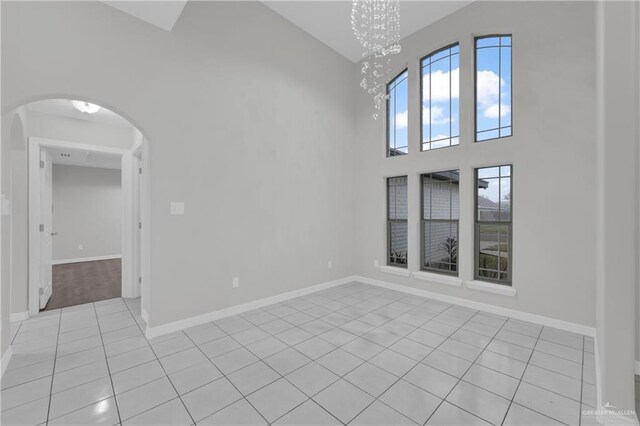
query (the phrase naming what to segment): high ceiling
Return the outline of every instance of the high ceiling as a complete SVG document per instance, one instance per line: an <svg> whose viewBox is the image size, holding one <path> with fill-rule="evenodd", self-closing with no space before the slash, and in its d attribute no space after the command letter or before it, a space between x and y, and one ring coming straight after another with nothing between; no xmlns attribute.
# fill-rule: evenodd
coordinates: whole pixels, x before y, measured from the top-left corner
<svg viewBox="0 0 640 426"><path fill-rule="evenodd" d="M361 59L362 50L360 45L353 34L351 26L351 1L262 1L265 5L330 47L355 63ZM473 1L400 1L400 17L401 39L437 21L463 7L471 3Z"/></svg>
<svg viewBox="0 0 640 426"><path fill-rule="evenodd" d="M104 3L119 10L165 30L166 31L171 31L181 14L188 0L154 1L105 1Z"/></svg>
<svg viewBox="0 0 640 426"><path fill-rule="evenodd" d="M302 0L298 1L263 1L263 4L345 57L355 62L360 61L362 51L352 32L350 18L352 2L348 0L334 1ZM400 10L401 36L403 38L437 21L463 7L469 4L474 0L459 1L455 0L443 1L410 1L406 0L401 2ZM170 32L181 14L186 4L186 0L177 1L103 1L108 5Z"/></svg>

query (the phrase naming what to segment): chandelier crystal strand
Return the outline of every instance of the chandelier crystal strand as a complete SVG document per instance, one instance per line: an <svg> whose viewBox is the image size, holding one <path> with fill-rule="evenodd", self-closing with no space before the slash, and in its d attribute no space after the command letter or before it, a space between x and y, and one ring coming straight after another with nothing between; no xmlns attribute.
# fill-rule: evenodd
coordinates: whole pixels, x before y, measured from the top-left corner
<svg viewBox="0 0 640 426"><path fill-rule="evenodd" d="M386 84L389 78L391 61L391 55L400 53L401 49L399 42L400 38L400 9L399 0L353 0L351 16L352 27L354 34L363 47L361 70L362 78L359 85L373 98L375 108L373 118L377 119L389 96L386 92Z"/></svg>

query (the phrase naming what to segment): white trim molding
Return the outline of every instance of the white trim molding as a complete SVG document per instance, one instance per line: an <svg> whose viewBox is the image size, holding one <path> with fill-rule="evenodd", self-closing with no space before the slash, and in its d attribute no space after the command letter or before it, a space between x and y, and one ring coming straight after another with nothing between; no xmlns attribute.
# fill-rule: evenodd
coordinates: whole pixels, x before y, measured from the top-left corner
<svg viewBox="0 0 640 426"><path fill-rule="evenodd" d="M40 205L39 201L40 187L39 171L40 151L44 148L78 149L83 151L119 155L123 164L122 173L122 247L121 254L86 258L57 260L53 264L60 264L122 258L122 297L135 297L142 296L144 306L149 306L150 293L149 288L151 243L150 196L149 172L150 166L149 144L144 137L134 147L137 153L142 150L144 172L139 186L133 185L140 177L137 161L133 161L132 150L108 147L34 137L28 137L28 147L29 177L28 181L29 205L28 213L29 221L29 251L28 308L30 315L35 316L39 314L40 262L40 236L38 226L40 222ZM133 205L139 199L142 218L133 216ZM144 226L140 233L140 248L137 241L139 226L137 222L142 222ZM141 276L146 278L143 282L144 290L141 296L139 280ZM132 258L138 256L137 263L141 265L141 271L135 266Z"/></svg>
<svg viewBox="0 0 640 426"><path fill-rule="evenodd" d="M635 375L640 375L640 361L637 361L636 359L634 368L635 372Z"/></svg>
<svg viewBox="0 0 640 426"><path fill-rule="evenodd" d="M406 293L429 298L447 303L454 304L490 313L504 316L545 326L552 327L567 331L584 335L591 337L595 336L595 328L588 326L571 322L516 310L474 301L470 300L429 291L360 276L351 277L351 281L356 281Z"/></svg>
<svg viewBox="0 0 640 426"><path fill-rule="evenodd" d="M408 269L404 268L397 267L385 265L383 265L379 267L382 272L385 273L404 277L408 277L412 274L411 273Z"/></svg>
<svg viewBox="0 0 640 426"><path fill-rule="evenodd" d="M422 271L417 271L412 273L413 277L419 280L440 284L456 287L461 287L464 280L454 276L444 275Z"/></svg>
<svg viewBox="0 0 640 426"><path fill-rule="evenodd" d="M123 255L119 254L112 255L96 256L91 257L79 258L69 259L53 260L53 265L67 264L76 263L96 261L104 260L121 259Z"/></svg>
<svg viewBox="0 0 640 426"><path fill-rule="evenodd" d="M597 332L594 335L594 356L595 370L596 392L596 405L601 406L605 403L602 402L601 373L600 364L600 359L598 345L598 337Z"/></svg>
<svg viewBox="0 0 640 426"><path fill-rule="evenodd" d="M20 322L28 319L29 317L29 312L27 311L22 311L24 312L11 313L10 316L10 321L11 323L16 322Z"/></svg>
<svg viewBox="0 0 640 426"><path fill-rule="evenodd" d="M10 345L7 349L4 354L2 354L0 362L0 379L3 376L8 366L13 354L12 346Z"/></svg>
<svg viewBox="0 0 640 426"><path fill-rule="evenodd" d="M465 286L470 289L474 290L481 291L508 296L514 297L516 294L516 289L510 285L506 285L491 283L483 281L475 280L465 281Z"/></svg>
<svg viewBox="0 0 640 426"><path fill-rule="evenodd" d="M263 307L320 291L326 289L351 282L358 281L357 277L347 277L296 290L253 301L223 309L153 327L150 327L147 323L145 334L148 340L160 336L220 319L226 317L246 312Z"/></svg>
<svg viewBox="0 0 640 426"><path fill-rule="evenodd" d="M48 148L74 149L93 153L110 154L123 156L129 152L128 150L59 140L35 137L28 137L28 162L29 166L28 187L28 207L29 229L28 248L29 275L28 282L28 309L31 316L39 314L40 300L39 294L40 286L41 258L40 235L39 228L41 212L40 198L41 192L40 168L39 167L41 150ZM131 202L126 195L131 190L129 186L123 185L122 192L122 199L123 203ZM122 275L122 282L123 294L127 294L125 290L131 286L128 276ZM123 235L122 243L123 247L134 238L133 234L128 236ZM123 223L131 218L123 217ZM129 260L124 258L125 263Z"/></svg>

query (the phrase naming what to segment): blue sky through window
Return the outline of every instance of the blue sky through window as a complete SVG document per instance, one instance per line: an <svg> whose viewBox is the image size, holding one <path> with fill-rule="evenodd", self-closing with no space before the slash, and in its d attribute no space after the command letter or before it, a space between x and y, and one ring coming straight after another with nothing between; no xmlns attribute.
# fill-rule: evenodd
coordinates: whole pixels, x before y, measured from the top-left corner
<svg viewBox="0 0 640 426"><path fill-rule="evenodd" d="M408 153L408 136L407 132L408 118L408 72L405 70L387 85L387 90L389 95L388 106L388 151L387 156L403 155Z"/></svg>
<svg viewBox="0 0 640 426"><path fill-rule="evenodd" d="M459 144L459 47L457 44L433 53L421 60L422 76L422 149L426 150L440 148Z"/></svg>
<svg viewBox="0 0 640 426"><path fill-rule="evenodd" d="M511 36L491 36L476 39L476 141L480 141L508 136L512 135L511 118L511 79L512 75L511 68Z"/></svg>

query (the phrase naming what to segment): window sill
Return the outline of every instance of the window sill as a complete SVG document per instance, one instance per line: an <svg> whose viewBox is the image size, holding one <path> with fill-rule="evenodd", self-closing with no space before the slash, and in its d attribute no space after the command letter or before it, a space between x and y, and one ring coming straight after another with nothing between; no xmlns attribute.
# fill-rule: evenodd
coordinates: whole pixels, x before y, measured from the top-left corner
<svg viewBox="0 0 640 426"><path fill-rule="evenodd" d="M516 295L516 289L511 286L492 283L482 281L474 280L472 281L466 281L465 286L470 289L503 295L513 297Z"/></svg>
<svg viewBox="0 0 640 426"><path fill-rule="evenodd" d="M385 273L391 274L399 276L408 277L412 274L411 273L408 269L390 266L380 266L380 270Z"/></svg>
<svg viewBox="0 0 640 426"><path fill-rule="evenodd" d="M418 271L413 273L414 278L425 281L457 287L461 287L463 282L460 278L453 276L442 275L423 271Z"/></svg>

